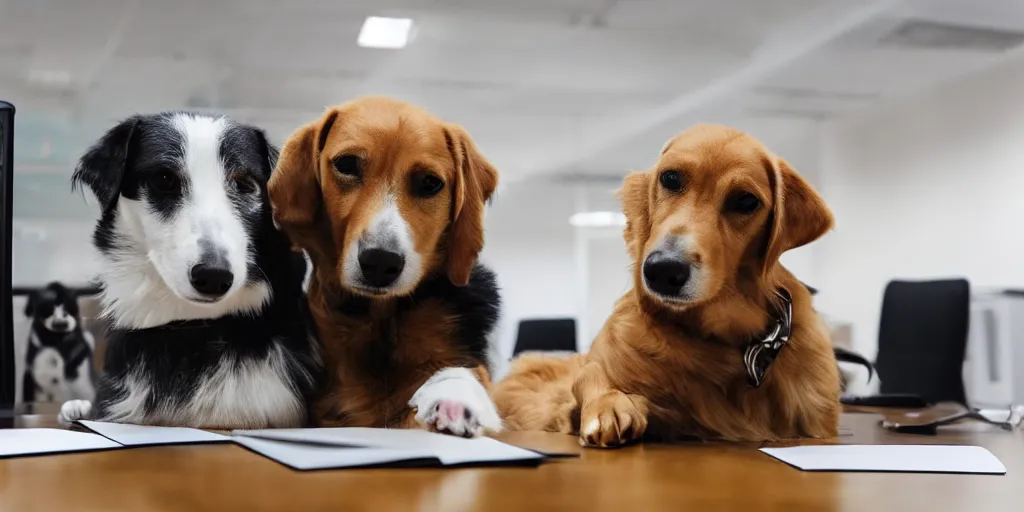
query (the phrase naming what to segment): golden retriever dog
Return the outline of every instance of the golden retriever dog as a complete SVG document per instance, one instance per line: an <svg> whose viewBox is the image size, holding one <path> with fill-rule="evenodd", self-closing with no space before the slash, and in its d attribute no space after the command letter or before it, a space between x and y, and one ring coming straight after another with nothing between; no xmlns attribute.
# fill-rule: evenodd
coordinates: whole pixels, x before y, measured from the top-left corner
<svg viewBox="0 0 1024 512"><path fill-rule="evenodd" d="M497 172L461 127L445 123L420 108L388 98L370 96L328 109L321 118L298 129L285 144L268 189L275 221L310 258L314 266L308 286L308 302L323 350L329 385L312 407L318 426L417 427L463 436L474 436L503 427L489 396L488 337L497 320L500 302L494 274L476 262L484 242L483 211L498 182Z"/></svg>
<svg viewBox="0 0 1024 512"><path fill-rule="evenodd" d="M809 290L778 262L783 252L815 241L833 226L833 216L817 192L787 164L750 136L725 126L699 125L675 137L664 148L655 168L626 176L620 197L627 222L623 235L634 263L632 288L618 302L587 354L561 359L532 356L516 360L507 378L494 386L492 396L509 428L579 433L581 445L611 447L643 438L667 440L689 437L735 441L764 441L803 437L827 438L836 436L839 412L839 375L825 325L812 308Z"/></svg>

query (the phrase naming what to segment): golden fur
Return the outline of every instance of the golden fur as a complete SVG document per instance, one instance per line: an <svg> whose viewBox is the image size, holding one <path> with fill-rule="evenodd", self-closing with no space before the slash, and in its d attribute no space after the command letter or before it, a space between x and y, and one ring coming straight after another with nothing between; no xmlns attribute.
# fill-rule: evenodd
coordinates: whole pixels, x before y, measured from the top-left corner
<svg viewBox="0 0 1024 512"><path fill-rule="evenodd" d="M802 437L828 438L837 435L839 376L826 328L813 309L807 289L777 261L784 251L813 242L833 226L832 214L818 194L785 162L748 135L724 126L698 125L669 141L654 169L628 175L619 196L628 222L623 234L633 261L634 288L621 298L587 354L563 359L532 356L516 360L508 376L493 388L492 395L509 428L578 433L583 445L616 446L645 436L668 440L689 436L736 441L764 441ZM702 274L699 294L684 301L667 300L649 290L642 271L644 259L668 235L688 237L687 258ZM768 372L765 382L757 389L748 384L742 357L745 346L771 324L775 290L782 287L793 296L792 336ZM754 194L761 206L751 214L741 214L724 208L727 200L743 193ZM686 183L682 192L672 192L659 185L660 175L667 170L678 170Z"/></svg>
<svg viewBox="0 0 1024 512"><path fill-rule="evenodd" d="M314 268L308 291L308 303L321 342L328 375L327 388L313 406L316 423L323 426L413 427L413 412L408 405L410 397L435 371L454 366L471 368L485 386L489 385L489 374L481 354L458 344L455 333L460 313L441 297L401 301L428 279L447 278L454 286L467 286L483 243L483 209L497 185L498 174L461 127L443 122L416 106L386 98L371 96L328 109L320 119L297 130L286 143L268 187L275 220L312 259ZM343 271L347 249L356 244L387 196L393 196L423 265L421 279L408 289L385 293L372 293L344 284ZM410 191L414 173L432 173L444 182L443 192L431 197L415 197ZM335 160L351 154L363 159L361 176L357 178L335 172Z"/></svg>

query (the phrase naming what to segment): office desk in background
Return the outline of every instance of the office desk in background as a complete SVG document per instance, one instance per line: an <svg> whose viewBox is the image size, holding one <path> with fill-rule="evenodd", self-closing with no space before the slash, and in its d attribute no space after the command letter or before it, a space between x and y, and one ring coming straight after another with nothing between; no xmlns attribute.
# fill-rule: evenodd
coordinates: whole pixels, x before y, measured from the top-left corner
<svg viewBox="0 0 1024 512"><path fill-rule="evenodd" d="M344 470L297 472L234 445L158 447L0 460L0 509L22 512L68 510L80 511L307 510L440 511L563 510L608 511L697 510L788 511L800 510L869 511L892 510L957 511L1012 510L1024 504L1024 435L970 423L932 437L890 433L878 427L879 416L872 414L845 414L842 421L844 433L837 442L845 444L975 444L989 448L1007 467L1006 476L870 473L809 473L796 470L757 451L756 447L718 444L645 445L616 450L580 450L581 458L560 460L532 469L516 468ZM574 437L541 433L511 433L500 439L525 448L578 450ZM52 415L20 419L20 426L53 426Z"/></svg>

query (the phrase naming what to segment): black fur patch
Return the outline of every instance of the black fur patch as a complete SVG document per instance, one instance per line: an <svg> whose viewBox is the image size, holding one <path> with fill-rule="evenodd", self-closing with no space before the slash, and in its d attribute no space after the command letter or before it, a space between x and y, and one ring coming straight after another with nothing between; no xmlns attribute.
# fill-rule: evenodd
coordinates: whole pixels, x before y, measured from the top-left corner
<svg viewBox="0 0 1024 512"><path fill-rule="evenodd" d="M471 272L467 286L454 286L445 274L431 276L422 282L412 294L398 299L395 318L399 320L409 311L414 309L425 300L434 299L441 301L456 324L452 344L465 358L465 366L470 367L483 364L491 371L488 358L488 337L493 331L500 316L501 300L495 273L481 264L476 264ZM333 306L339 313L348 316L364 316L370 311L370 298L358 296L350 296ZM379 363L386 364L390 357L393 340L388 337L389 329L382 329L384 339L371 344L374 350L382 352Z"/></svg>
<svg viewBox="0 0 1024 512"><path fill-rule="evenodd" d="M456 322L453 344L474 363L487 365L489 371L494 371L489 366L487 357L488 337L494 329L500 316L501 298L495 273L481 264L476 264L471 272L467 286L454 286L446 275L436 275L423 282L411 295L400 300L400 309L412 309L425 298L436 298L445 303Z"/></svg>

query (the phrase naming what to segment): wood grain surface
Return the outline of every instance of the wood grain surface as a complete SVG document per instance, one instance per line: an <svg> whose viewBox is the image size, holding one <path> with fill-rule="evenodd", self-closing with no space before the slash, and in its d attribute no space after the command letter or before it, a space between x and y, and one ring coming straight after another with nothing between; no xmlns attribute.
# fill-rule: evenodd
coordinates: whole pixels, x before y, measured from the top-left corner
<svg viewBox="0 0 1024 512"><path fill-rule="evenodd" d="M541 433L516 433L503 436L508 443L544 451L580 453L580 458L559 459L534 469L508 468L295 471L233 445L157 447L0 460L0 511L134 511L257 510L438 511L567 510L643 512L657 510L784 510L867 511L890 510L1012 510L1024 503L1024 436L975 423L945 429L937 437L889 433L878 426L879 415L845 414L839 443L905 443L977 444L992 450L1008 468L1005 476L801 472L756 451L756 446L716 444L644 445L609 451L579 448L573 437ZM49 426L53 422L45 416L19 419L18 426Z"/></svg>

